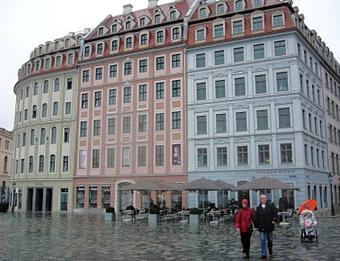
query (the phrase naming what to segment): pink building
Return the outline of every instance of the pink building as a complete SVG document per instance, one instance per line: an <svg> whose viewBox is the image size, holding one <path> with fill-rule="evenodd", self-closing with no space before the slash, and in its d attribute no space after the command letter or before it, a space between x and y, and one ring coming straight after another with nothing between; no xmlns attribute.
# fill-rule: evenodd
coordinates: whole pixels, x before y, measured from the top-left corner
<svg viewBox="0 0 340 261"><path fill-rule="evenodd" d="M159 6L156 1L149 0L148 9L133 12L131 5L124 6L123 14L116 17L109 16L88 35L82 48L82 59L79 64L80 79L78 95L78 127L77 142L78 159L75 178L75 208L100 208L112 206L119 210L131 204L147 208L149 204L146 195L120 190L125 186L143 180L169 181L182 183L187 180L186 171L186 96L185 61L184 57L185 43L183 20L190 6L190 2L185 0ZM165 196L168 206L180 199L181 195L168 192Z"/></svg>

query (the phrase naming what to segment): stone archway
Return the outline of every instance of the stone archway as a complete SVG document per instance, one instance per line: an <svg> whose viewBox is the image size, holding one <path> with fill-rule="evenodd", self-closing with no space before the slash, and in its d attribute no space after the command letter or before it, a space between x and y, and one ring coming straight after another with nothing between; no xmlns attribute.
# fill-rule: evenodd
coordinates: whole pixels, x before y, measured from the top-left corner
<svg viewBox="0 0 340 261"><path fill-rule="evenodd" d="M121 211L126 209L127 206L132 205L133 205L134 200L133 191L129 191L123 190L123 188L134 183L126 181L117 184L117 205L116 207L117 211Z"/></svg>

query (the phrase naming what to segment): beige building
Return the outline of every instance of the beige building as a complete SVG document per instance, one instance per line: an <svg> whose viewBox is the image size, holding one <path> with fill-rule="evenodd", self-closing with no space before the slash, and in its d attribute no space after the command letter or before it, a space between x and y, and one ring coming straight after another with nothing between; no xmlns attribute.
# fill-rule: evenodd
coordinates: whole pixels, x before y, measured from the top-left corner
<svg viewBox="0 0 340 261"><path fill-rule="evenodd" d="M4 181L7 186L8 186L8 182L11 174L11 169L12 154L13 134L12 132L2 128L0 128L0 185L1 187Z"/></svg>

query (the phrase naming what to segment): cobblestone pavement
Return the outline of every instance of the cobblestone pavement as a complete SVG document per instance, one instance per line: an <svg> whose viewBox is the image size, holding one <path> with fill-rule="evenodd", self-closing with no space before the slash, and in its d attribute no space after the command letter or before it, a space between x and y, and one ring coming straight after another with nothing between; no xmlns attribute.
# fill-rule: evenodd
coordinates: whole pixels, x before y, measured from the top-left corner
<svg viewBox="0 0 340 261"><path fill-rule="evenodd" d="M103 216L78 214L66 215L27 215L13 214L0 214L0 260L113 260L228 260L241 260L241 245L239 237L231 223L216 225L201 225L197 226L174 223L163 223L156 226L152 226L142 222L137 223L105 222ZM300 243L299 232L297 221L287 227L278 227L274 233L274 255L271 260L340 260L340 218L325 218L319 218L320 239L318 243ZM259 238L258 232L255 231L252 238L251 255L251 261L260 259Z"/></svg>

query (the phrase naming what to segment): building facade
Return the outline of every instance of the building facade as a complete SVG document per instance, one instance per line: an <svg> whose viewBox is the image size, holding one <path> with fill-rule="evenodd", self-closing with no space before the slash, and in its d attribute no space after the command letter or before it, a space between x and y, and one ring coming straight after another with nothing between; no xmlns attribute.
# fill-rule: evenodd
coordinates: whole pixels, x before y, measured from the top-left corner
<svg viewBox="0 0 340 261"><path fill-rule="evenodd" d="M32 53L30 59L19 71L19 80L15 86L14 91L17 97L16 104L16 113L14 130L15 140L15 146L13 154L13 168L12 183L15 183L16 207L23 211L72 211L72 195L74 168L76 121L77 100L76 95L78 87L78 71L76 66L79 58L79 46L86 32L72 33L64 37L37 47Z"/></svg>
<svg viewBox="0 0 340 261"><path fill-rule="evenodd" d="M9 182L11 175L12 165L11 167L12 159L12 155L13 137L13 133L3 128L0 128L0 185L1 187L4 183L7 187L9 186Z"/></svg>
<svg viewBox="0 0 340 261"><path fill-rule="evenodd" d="M303 33L298 30L299 19L298 10L292 8L290 1L251 1L235 0L201 4L189 22L188 63L188 93L193 94L188 96L188 151L194 152L188 155L188 180L204 177L223 180L236 186L261 176L266 175L294 185L300 191L260 191L268 194L269 198L278 204L281 197L286 197L289 207L298 207L305 199L314 198L318 200L321 208L330 208L330 191L328 173L326 124L324 111L322 69L323 59L317 55ZM237 199L250 198L252 207L258 205L259 192L240 192ZM189 200L192 206L197 204L197 194L192 194ZM218 203L217 193L210 193L209 200ZM303 59L303 50L308 50L308 64ZM307 65L312 61L312 67Z"/></svg>

